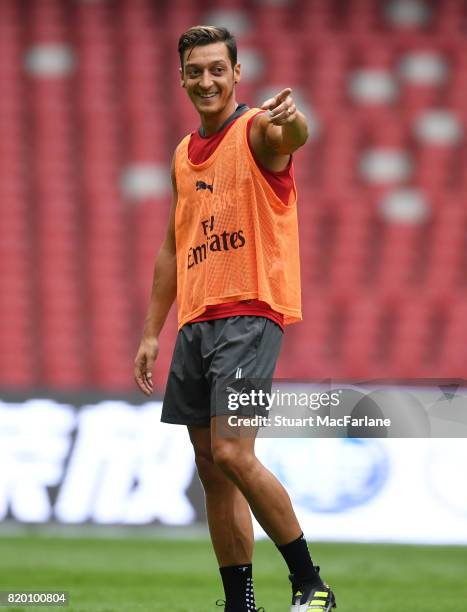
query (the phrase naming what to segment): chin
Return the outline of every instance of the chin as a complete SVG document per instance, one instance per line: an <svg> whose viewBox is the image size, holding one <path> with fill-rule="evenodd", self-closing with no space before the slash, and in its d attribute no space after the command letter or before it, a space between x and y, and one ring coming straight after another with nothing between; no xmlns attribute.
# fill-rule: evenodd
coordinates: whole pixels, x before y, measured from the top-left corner
<svg viewBox="0 0 467 612"><path fill-rule="evenodd" d="M222 107L218 104L210 106L204 106L202 105L198 106L198 111L206 115L211 114L216 114L222 111Z"/></svg>

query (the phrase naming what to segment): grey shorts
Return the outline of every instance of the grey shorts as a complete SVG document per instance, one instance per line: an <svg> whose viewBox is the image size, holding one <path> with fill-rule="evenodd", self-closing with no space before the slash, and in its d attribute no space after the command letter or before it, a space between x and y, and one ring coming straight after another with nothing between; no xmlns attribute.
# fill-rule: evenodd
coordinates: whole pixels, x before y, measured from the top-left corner
<svg viewBox="0 0 467 612"><path fill-rule="evenodd" d="M281 328L269 318L242 315L227 318L189 324L184 325L178 334L168 377L161 418L162 422L198 426L209 426L211 417L232 414L232 403L229 398L249 390L252 386L256 389L261 388L265 393L270 391L272 379L280 349L283 335ZM236 414L249 415L265 413L260 407L242 406L236 409Z"/></svg>

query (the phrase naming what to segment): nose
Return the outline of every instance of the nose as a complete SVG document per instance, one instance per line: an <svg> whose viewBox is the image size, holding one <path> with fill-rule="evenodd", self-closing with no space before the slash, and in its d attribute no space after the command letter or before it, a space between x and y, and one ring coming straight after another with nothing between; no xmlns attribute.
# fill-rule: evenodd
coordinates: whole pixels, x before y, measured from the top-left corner
<svg viewBox="0 0 467 612"><path fill-rule="evenodd" d="M199 82L199 86L203 89L204 89L208 90L211 86L212 85L212 81L211 76L209 70L204 70L202 74L201 78Z"/></svg>

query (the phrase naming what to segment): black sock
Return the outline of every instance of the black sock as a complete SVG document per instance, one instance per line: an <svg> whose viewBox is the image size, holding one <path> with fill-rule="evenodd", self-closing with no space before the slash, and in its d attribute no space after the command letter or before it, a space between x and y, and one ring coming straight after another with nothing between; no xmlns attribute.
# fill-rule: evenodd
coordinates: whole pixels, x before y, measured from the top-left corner
<svg viewBox="0 0 467 612"><path fill-rule="evenodd" d="M219 568L223 584L226 600L226 604L225 608L226 612L252 612L256 609L254 595L252 573L252 564L242 564L244 565L227 566Z"/></svg>
<svg viewBox="0 0 467 612"><path fill-rule="evenodd" d="M313 565L303 532L300 537L293 541L285 545L277 546L283 557L288 567L291 577L292 583L294 590L305 583L320 583L321 581L318 574Z"/></svg>

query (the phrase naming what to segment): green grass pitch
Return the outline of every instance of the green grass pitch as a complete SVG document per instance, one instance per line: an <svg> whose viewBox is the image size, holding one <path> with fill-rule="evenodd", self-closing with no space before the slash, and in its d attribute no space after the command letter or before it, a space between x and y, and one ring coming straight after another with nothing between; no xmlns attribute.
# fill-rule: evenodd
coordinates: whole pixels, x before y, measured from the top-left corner
<svg viewBox="0 0 467 612"><path fill-rule="evenodd" d="M0 590L68 590L71 603L65 608L40 607L41 610L65 610L72 612L212 612L222 609L215 606L215 600L223 595L213 555L207 539L175 540L151 538L88 538L33 535L0 538ZM310 546L314 558L323 568L323 576L335 589L339 612L465 612L467 608L467 547L435 547L321 543ZM271 543L262 541L255 544L254 573L257 606L264 606L267 612L289 612L289 587L284 563ZM1 610L28 612L37 608L29 607L5 607Z"/></svg>

